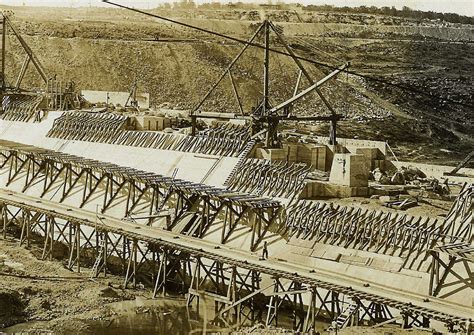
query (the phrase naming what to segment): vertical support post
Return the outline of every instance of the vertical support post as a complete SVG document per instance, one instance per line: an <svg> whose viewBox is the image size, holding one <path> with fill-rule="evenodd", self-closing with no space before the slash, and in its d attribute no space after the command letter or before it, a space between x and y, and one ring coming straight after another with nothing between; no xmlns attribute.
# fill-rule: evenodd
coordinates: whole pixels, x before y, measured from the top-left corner
<svg viewBox="0 0 474 335"><path fill-rule="evenodd" d="M128 253L128 255L130 254L130 250L129 241L123 234L122 237L122 256L121 254L122 271L125 276L126 272L125 265L126 260L126 256Z"/></svg>
<svg viewBox="0 0 474 335"><path fill-rule="evenodd" d="M251 241L250 250L252 251L256 251L254 250L255 240L255 236L257 232L257 227L259 224L260 217L257 215L256 211L258 211L261 209L254 209L253 213L253 216L251 216L252 227L251 236Z"/></svg>
<svg viewBox="0 0 474 335"><path fill-rule="evenodd" d="M49 255L49 259L52 260L53 256L54 238L54 234L55 222L54 218L50 218L50 238Z"/></svg>
<svg viewBox="0 0 474 335"><path fill-rule="evenodd" d="M153 220L154 220L152 216L156 211L159 205L159 186L152 186L152 195L150 203L149 212L150 217L148 220L148 221L147 225L150 226L153 224Z"/></svg>
<svg viewBox="0 0 474 335"><path fill-rule="evenodd" d="M215 287L216 291L215 293L219 295L220 293L220 289L221 283L220 285L220 280L222 273L222 266L223 264L217 261L215 263ZM215 311L214 311L217 316L217 313L218 315L220 302L216 300L214 304Z"/></svg>
<svg viewBox="0 0 474 335"><path fill-rule="evenodd" d="M69 256L68 267L71 271L73 269L74 263L77 263L77 271L80 272L80 246L81 248L80 241L80 224L78 223L74 223L69 221L67 224L69 225ZM74 260L74 252L76 252L76 257ZM74 234L73 232L74 229Z"/></svg>
<svg viewBox="0 0 474 335"><path fill-rule="evenodd" d="M359 326L360 316L360 304L361 304L360 300L357 300L356 302L357 308L351 317L351 321L350 325L353 326ZM378 304L379 308L383 310L383 305ZM380 311L380 318L383 319L383 318Z"/></svg>
<svg viewBox="0 0 474 335"><path fill-rule="evenodd" d="M8 218L7 213L6 206L4 203L1 207L1 215L3 223L3 239L6 239L6 231L8 223Z"/></svg>
<svg viewBox="0 0 474 335"><path fill-rule="evenodd" d="M200 289L201 271L201 259L199 256L196 261L196 265L197 269L196 274L196 291L199 291ZM198 297L196 305L197 307L197 312L199 316L200 304L200 297Z"/></svg>
<svg viewBox="0 0 474 335"><path fill-rule="evenodd" d="M432 260L431 264L430 273L429 290L428 294L431 296L433 295L434 287L435 271L436 263L437 263L436 259L433 254L434 250L433 252L432 250L428 252L430 252Z"/></svg>
<svg viewBox="0 0 474 335"><path fill-rule="evenodd" d="M2 84L2 90L5 90L6 86L5 73L5 67L6 47L6 36L7 30L6 19L3 13L2 16L2 60L1 64ZM1 100L0 98L0 106L2 105Z"/></svg>
<svg viewBox="0 0 474 335"><path fill-rule="evenodd" d="M176 199L176 204L174 212L174 218L173 220L169 220L171 221L170 224L167 224L167 230L171 231L173 223L176 222L181 210L182 210L184 203L183 197L181 193L182 192L176 191L177 201Z"/></svg>
<svg viewBox="0 0 474 335"><path fill-rule="evenodd" d="M132 249L130 254L129 255L129 260L125 277L124 282L124 287L126 288L128 283L132 277L133 279L133 283L134 289L136 286L136 277L137 253L138 246L137 245L137 239L134 238L132 241Z"/></svg>
<svg viewBox="0 0 474 335"><path fill-rule="evenodd" d="M221 242L223 245L224 241L226 230L227 225L228 221L229 214L229 210L228 206L231 204L226 204L225 207L224 217L223 222L223 226L221 232ZM229 224L230 228L231 226L231 221ZM229 216L232 217L232 215Z"/></svg>
<svg viewBox="0 0 474 335"><path fill-rule="evenodd" d="M269 302L268 307L266 322L267 327L271 325L273 321L274 319L275 321L275 326L278 326L278 314L279 300L278 295L272 295ZM279 292L279 287L280 283L279 278L275 277L274 279L273 277L274 283L274 291L275 293Z"/></svg>
<svg viewBox="0 0 474 335"><path fill-rule="evenodd" d="M402 319L401 328L404 329L408 328L409 327L409 323L408 316L409 316L407 312L401 312Z"/></svg>
<svg viewBox="0 0 474 335"><path fill-rule="evenodd" d="M68 263L68 267L71 271L72 267L71 262L72 262L73 252L73 242L72 237L73 231L72 233L73 228L72 224L70 222L66 222L66 224L68 227L68 239L67 241L68 245L69 259Z"/></svg>
<svg viewBox="0 0 474 335"><path fill-rule="evenodd" d="M210 197L204 196L202 198L202 205L201 222L199 226L199 236L201 237L204 230L207 225L207 223L209 216L208 217L209 205L206 203L211 200L208 198Z"/></svg>
<svg viewBox="0 0 474 335"><path fill-rule="evenodd" d="M131 211L132 204L135 202L135 189L136 191L135 182L132 180L130 180L128 184L128 188L126 204L125 213L125 217L132 214Z"/></svg>
<svg viewBox="0 0 474 335"><path fill-rule="evenodd" d="M330 137L329 144L334 145L338 144L337 143L337 135L336 131L337 125L337 120L333 115L333 117L330 122Z"/></svg>
<svg viewBox="0 0 474 335"><path fill-rule="evenodd" d="M22 227L20 237L19 245L21 246L24 240L26 239L26 241L27 249L30 245L30 213L24 209L22 209Z"/></svg>
<svg viewBox="0 0 474 335"><path fill-rule="evenodd" d="M161 256L159 269L156 278L156 280L153 294L153 298L155 298L159 289L161 289L161 296L165 296L166 292L167 266L168 257L167 256L167 249L163 248L162 251L162 256Z"/></svg>
<svg viewBox="0 0 474 335"><path fill-rule="evenodd" d="M108 256L108 239L109 241L108 233L109 232L105 231L103 233L103 241L104 245L103 252L103 265L104 277L106 277L107 270Z"/></svg>
<svg viewBox="0 0 474 335"><path fill-rule="evenodd" d="M303 328L303 332L307 333L311 333L315 330L316 314L316 290L317 288L313 286L310 290L311 294L310 299L308 306L306 317L304 321Z"/></svg>
<svg viewBox="0 0 474 335"><path fill-rule="evenodd" d="M192 121L191 135L193 136L197 135L196 134L197 118L197 117L198 116L194 115L194 111L192 115L191 113L191 123Z"/></svg>
<svg viewBox="0 0 474 335"><path fill-rule="evenodd" d="M105 210L107 205L109 193L109 188L111 189L110 192L111 195L109 196L112 196L113 190L113 183L111 179L114 177L109 173L106 173L106 186L104 194L103 202L103 206L101 212L102 213L104 213Z"/></svg>
<svg viewBox="0 0 474 335"><path fill-rule="evenodd" d="M266 116L267 109L269 105L268 103L269 77L269 24L268 20L264 20L264 43L265 47L264 52L264 64L263 97L263 103L262 107L263 112L262 115Z"/></svg>
<svg viewBox="0 0 474 335"><path fill-rule="evenodd" d="M137 275L137 265L138 247L138 243L136 239L134 239L133 242L133 274L134 274L133 278L133 282L134 288L136 287Z"/></svg>
<svg viewBox="0 0 474 335"><path fill-rule="evenodd" d="M42 256L43 261L48 255L50 260L52 259L52 255L54 239L54 218L52 218L46 215L45 220L45 238L43 251ZM49 247L48 249L48 245L49 243Z"/></svg>
<svg viewBox="0 0 474 335"><path fill-rule="evenodd" d="M422 327L427 328L431 327L430 326L430 319L428 317L424 316L422 316Z"/></svg>
<svg viewBox="0 0 474 335"><path fill-rule="evenodd" d="M252 290L254 291L258 290L259 286L259 277L256 271L252 270L251 276L252 278ZM254 322L256 318L256 312L255 314L256 304L254 296L251 300L251 306L250 304L251 311L250 318L251 316L251 321Z"/></svg>
<svg viewBox="0 0 474 335"><path fill-rule="evenodd" d="M333 319L337 317L340 313L339 299L339 295L337 292L333 291L331 293L331 318Z"/></svg>
<svg viewBox="0 0 474 335"><path fill-rule="evenodd" d="M294 293L293 296L292 306L293 314L293 330L299 332L303 331L304 320L305 318L304 311L304 307L301 293ZM293 288L296 290L301 290L303 285L299 282L293 282Z"/></svg>
<svg viewBox="0 0 474 335"><path fill-rule="evenodd" d="M232 266L231 282L230 289L230 301L231 301L233 305L237 300L238 299L237 294L237 286L236 282L237 278L237 270L236 266ZM238 326L240 326L241 321L240 314L240 305L239 305L235 307L235 322L236 320Z"/></svg>
<svg viewBox="0 0 474 335"><path fill-rule="evenodd" d="M80 273L80 254L81 240L80 233L81 235L80 225L78 222L76 225L76 232L75 236L76 240L76 244L77 262L77 272Z"/></svg>

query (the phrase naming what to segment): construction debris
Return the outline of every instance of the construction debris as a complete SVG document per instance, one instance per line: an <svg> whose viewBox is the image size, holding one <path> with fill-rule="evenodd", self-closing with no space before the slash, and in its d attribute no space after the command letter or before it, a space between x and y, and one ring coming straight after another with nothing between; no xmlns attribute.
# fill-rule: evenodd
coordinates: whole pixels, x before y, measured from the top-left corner
<svg viewBox="0 0 474 335"><path fill-rule="evenodd" d="M384 202L384 205L387 207L396 209L401 210L405 210L412 207L416 206L418 203L417 199L408 199L407 197L407 199L391 201Z"/></svg>

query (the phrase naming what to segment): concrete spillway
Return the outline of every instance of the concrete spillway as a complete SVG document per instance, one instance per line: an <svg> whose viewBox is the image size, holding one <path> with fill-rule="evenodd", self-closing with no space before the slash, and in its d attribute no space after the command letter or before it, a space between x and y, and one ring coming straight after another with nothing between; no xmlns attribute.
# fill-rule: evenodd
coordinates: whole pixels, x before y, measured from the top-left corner
<svg viewBox="0 0 474 335"><path fill-rule="evenodd" d="M198 154L187 152L153 149L130 146L70 140L48 137L47 134L52 127L55 120L63 114L63 112L51 112L40 122L0 121L0 139L9 140L66 153L75 154L84 157L113 163L156 173L170 177L176 169L177 171L176 178L182 179L194 182L202 182L214 186L222 186L228 176L239 160L235 157L226 157L214 155Z"/></svg>
<svg viewBox="0 0 474 335"><path fill-rule="evenodd" d="M6 205L22 208L27 205L31 210L52 213L64 211L87 226L87 222L92 222L96 207L108 204L106 219L115 233L122 229L129 236L152 242L190 251L194 256L207 255L211 260L218 259L254 271L260 270L269 276L277 274L285 279L310 285L317 285L351 297L357 297L400 309L411 310L434 320L464 322L471 313L470 296L460 293L444 298L431 298L427 289L430 279L427 269L430 264L428 254L419 270L402 267L404 256L330 244L329 240L305 240L293 238L289 241L275 229L267 229L257 238L258 242L267 241L271 259L265 262L257 261L262 246L254 241L258 211L247 214L244 210L232 212L230 216L243 217L242 221L232 227L230 238L222 239L227 232L225 226L228 215L219 211L220 205L213 203L215 214L210 228L197 238L182 236L190 222L179 219L169 233L163 231L163 222L159 227L121 223L120 219L128 212L130 199L139 203L145 214L152 203L142 187L144 198L136 200L135 194L130 198L132 186L119 191L107 202L108 186L99 183L95 195L79 210L80 200L87 183L80 174L86 165L74 165L74 161L80 162L81 157L115 164L123 169L117 172L116 184L137 186L141 181L126 173L127 168L139 169L142 173L151 172L164 176L171 176L178 168L176 178L198 183L221 187L240 159L233 157L199 154L187 152L146 148L53 138L46 135L61 112L52 112L40 123L8 121L0 121L0 140L16 141L20 145L3 146L4 160L0 176L2 188L2 200ZM60 156L47 158L58 172L50 176L44 176L30 187L24 188L32 172L28 169L31 164L41 166L45 160L40 150L33 148L21 149L21 143L77 156L69 161L62 161ZM176 194L178 200L169 204L170 208L181 206L183 201L195 204L183 211L183 217L191 212L203 218L201 222L209 222L212 218L205 206L206 196L199 195L198 201L191 199L197 195L192 192L185 195ZM66 187L72 183L60 172L66 163L79 176L71 192L64 195ZM48 179L57 178L52 188L44 189ZM99 180L107 171L99 168L94 175ZM401 238L402 245L416 240L412 233L411 240ZM268 226L279 220L275 216L268 220ZM180 242L172 243L164 238L171 240L179 237ZM225 204L226 200L223 195L218 201ZM41 205L33 199L43 198ZM166 186L161 195L166 197ZM221 247L222 251L210 252ZM351 215L344 219L350 222ZM9 158L15 152L16 158ZM161 243L157 236L163 236ZM44 173L40 168L36 173ZM19 192L11 194L7 190ZM26 157L15 161L19 156ZM169 183L171 189L176 187Z"/></svg>

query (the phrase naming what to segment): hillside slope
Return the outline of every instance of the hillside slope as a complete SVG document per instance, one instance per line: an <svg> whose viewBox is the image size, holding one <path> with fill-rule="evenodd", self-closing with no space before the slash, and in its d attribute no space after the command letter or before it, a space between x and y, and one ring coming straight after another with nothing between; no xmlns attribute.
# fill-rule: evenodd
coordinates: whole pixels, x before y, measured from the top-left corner
<svg viewBox="0 0 474 335"><path fill-rule="evenodd" d="M152 105L189 109L196 105L242 46L187 29L166 24L124 11L111 10L59 9L53 13L43 9L14 8L15 14L12 19L50 74L56 73L63 81L73 80L78 88L127 91L136 79L140 91L150 92ZM472 43L474 32L471 26L415 26L398 21L391 24L369 17L363 25L348 14L346 18L325 16L323 21L316 13L306 13L305 22L314 17L314 23L296 23L290 13L266 13L281 22L276 22L299 55L338 66L349 60L353 71L418 89L468 105L474 105L472 92L474 60ZM321 89L337 111L347 116L347 120L340 124L339 135L386 140L406 159L455 163L473 147L473 114L471 108L410 93L378 82L344 74ZM259 24L249 20L254 17L214 11L196 13L180 11L173 14L190 23L246 39ZM232 71L246 111L255 105L261 93L262 65L263 54L261 50L250 48ZM291 97L299 70L290 58L280 55L271 55L270 74L271 103L275 104ZM238 111L230 82L227 78L202 108L215 111ZM21 67L24 56L13 36L8 36L7 76L11 82ZM295 113L308 115L329 113L316 94L295 105ZM300 125L303 131L326 134L327 125L323 124ZM330 72L327 68L306 64L313 77L318 79ZM39 77L30 69L24 81L25 86L40 86ZM217 20L215 15L221 15L223 19ZM309 83L302 81L303 88Z"/></svg>

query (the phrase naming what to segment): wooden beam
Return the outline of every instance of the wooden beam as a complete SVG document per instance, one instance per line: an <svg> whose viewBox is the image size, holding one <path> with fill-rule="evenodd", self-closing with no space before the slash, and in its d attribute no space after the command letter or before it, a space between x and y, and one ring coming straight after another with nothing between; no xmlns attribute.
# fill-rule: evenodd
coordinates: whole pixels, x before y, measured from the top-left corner
<svg viewBox="0 0 474 335"><path fill-rule="evenodd" d="M322 85L348 67L350 65L347 63L335 70L322 79L317 82L296 95L292 97L286 101L272 108L269 112L271 114L283 109L287 106L292 104L302 98Z"/></svg>
<svg viewBox="0 0 474 335"><path fill-rule="evenodd" d="M257 290L246 296L233 303L222 310L221 310L219 314L222 315L229 310L235 307L249 299L263 292L271 287L275 285L275 283L273 283Z"/></svg>

